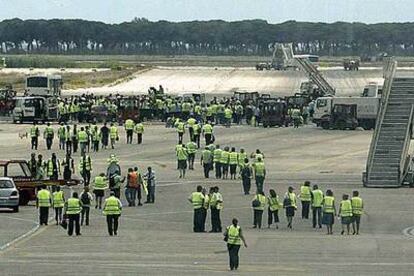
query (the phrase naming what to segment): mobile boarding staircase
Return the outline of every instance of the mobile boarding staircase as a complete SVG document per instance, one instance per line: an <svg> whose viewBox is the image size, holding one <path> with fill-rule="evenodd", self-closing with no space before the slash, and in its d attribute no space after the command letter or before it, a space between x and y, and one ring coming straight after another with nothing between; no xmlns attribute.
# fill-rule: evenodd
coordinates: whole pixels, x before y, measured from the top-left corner
<svg viewBox="0 0 414 276"><path fill-rule="evenodd" d="M411 166L411 157L409 151L413 128L414 94L414 78L403 78L395 77L397 62L390 59L385 67L384 74L385 78L381 102L377 117L375 130L373 134L366 166L366 170L363 174L363 184L367 187L377 187L386 188L399 187L408 182L412 186Z"/></svg>

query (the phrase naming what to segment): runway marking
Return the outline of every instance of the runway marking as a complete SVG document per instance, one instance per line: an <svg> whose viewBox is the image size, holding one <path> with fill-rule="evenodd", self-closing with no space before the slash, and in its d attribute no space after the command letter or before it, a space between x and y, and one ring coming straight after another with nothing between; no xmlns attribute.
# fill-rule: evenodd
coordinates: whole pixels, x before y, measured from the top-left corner
<svg viewBox="0 0 414 276"><path fill-rule="evenodd" d="M187 210L189 211L185 211L167 212L149 213L142 214L138 214L134 216L123 216L121 217L131 218L144 216L161 215L179 214L186 213L192 213L195 211L191 210ZM253 207L234 207L232 208L225 208L225 210L233 210L246 209L250 209Z"/></svg>
<svg viewBox="0 0 414 276"><path fill-rule="evenodd" d="M402 232L404 236L411 237L409 238L414 238L414 226L409 226L411 227L408 227L404 229L403 230Z"/></svg>
<svg viewBox="0 0 414 276"><path fill-rule="evenodd" d="M34 224L37 224L37 222L33 220L27 219L19 218L8 216L1 216L1 218L5 218L14 220L23 221L30 222Z"/></svg>

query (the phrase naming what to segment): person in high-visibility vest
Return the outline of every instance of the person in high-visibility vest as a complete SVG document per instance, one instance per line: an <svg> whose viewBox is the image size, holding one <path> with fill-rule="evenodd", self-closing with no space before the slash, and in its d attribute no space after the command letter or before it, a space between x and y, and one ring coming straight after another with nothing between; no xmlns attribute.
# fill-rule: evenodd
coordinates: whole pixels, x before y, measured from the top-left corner
<svg viewBox="0 0 414 276"><path fill-rule="evenodd" d="M215 173L216 179L221 179L222 175L221 166L221 160L222 150L220 149L220 145L216 145L216 149L213 152L213 160L215 168Z"/></svg>
<svg viewBox="0 0 414 276"><path fill-rule="evenodd" d="M194 136L194 126L197 122L197 120L195 118L191 117L187 120L187 124L189 131L189 135L190 141L194 141L195 143Z"/></svg>
<svg viewBox="0 0 414 276"><path fill-rule="evenodd" d="M204 171L204 176L205 178L209 178L209 173L211 169L212 171L213 159L213 154L207 145L203 151L202 150L201 158L200 162L203 167Z"/></svg>
<svg viewBox="0 0 414 276"><path fill-rule="evenodd" d="M194 170L194 164L195 156L197 152L197 145L195 142L191 141L189 141L186 145L187 152L188 156L188 160L189 170Z"/></svg>
<svg viewBox="0 0 414 276"><path fill-rule="evenodd" d="M185 178L185 175L187 166L188 152L186 147L180 142L176 147L176 153L178 164L179 174L180 172L179 178Z"/></svg>
<svg viewBox="0 0 414 276"><path fill-rule="evenodd" d="M340 203L339 213L338 215L341 219L342 228L341 235L343 235L345 231L345 225L346 227L348 236L350 233L350 225L352 222L352 213L353 215L352 208L352 204L350 199L349 201L349 196L345 194L344 194Z"/></svg>
<svg viewBox="0 0 414 276"><path fill-rule="evenodd" d="M134 130L137 135L137 143L140 144L142 143L142 141L144 130L144 125L140 122L135 125Z"/></svg>
<svg viewBox="0 0 414 276"><path fill-rule="evenodd" d="M205 144L208 145L212 143L213 133L213 128L209 121L202 127L202 132L205 138Z"/></svg>
<svg viewBox="0 0 414 276"><path fill-rule="evenodd" d="M226 127L230 128L229 127L231 126L231 122L233 117L233 112L231 108L231 107L227 106L229 107L225 108L224 113L225 123Z"/></svg>
<svg viewBox="0 0 414 276"><path fill-rule="evenodd" d="M222 170L222 179L226 179L228 178L229 160L229 147L226 146L222 152L221 151L221 156L220 161L221 165L220 166Z"/></svg>
<svg viewBox="0 0 414 276"><path fill-rule="evenodd" d="M94 182L94 188L93 193L95 194L96 198L96 202L95 209L100 208L98 209L102 209L102 200L105 194L105 191L108 187L108 181L106 177L105 178L105 173L101 173L101 174L95 177Z"/></svg>
<svg viewBox="0 0 414 276"><path fill-rule="evenodd" d="M112 123L111 122L110 129L110 136L111 146L113 150L115 145L115 144L118 139L119 141L119 138L117 126L116 126Z"/></svg>
<svg viewBox="0 0 414 276"><path fill-rule="evenodd" d="M36 122L33 122L33 126L30 129L31 145L31 149L33 150L37 150L38 146L38 138L40 135L39 129Z"/></svg>
<svg viewBox="0 0 414 276"><path fill-rule="evenodd" d="M292 187L288 187L288 190L286 194L285 195L283 205L286 211L286 215L288 224L287 227L291 229L292 229L293 218L295 214L295 211L297 208L296 198L296 194L294 192L294 188Z"/></svg>
<svg viewBox="0 0 414 276"><path fill-rule="evenodd" d="M188 199L189 201L193 206L194 211L193 222L193 231L196 232L203 232L205 231L203 223L203 206L205 198L202 192L203 188L200 184L197 188L196 192L194 192L190 195Z"/></svg>
<svg viewBox="0 0 414 276"><path fill-rule="evenodd" d="M183 136L185 132L185 126L184 122L182 122L181 120L179 121L175 124L176 130L177 128L178 138L178 143L183 142Z"/></svg>
<svg viewBox="0 0 414 276"><path fill-rule="evenodd" d="M327 234L333 234L332 229L334 223L334 219L336 215L335 199L334 198L333 193L331 190L327 190L323 202L323 211L322 224L323 224L327 226Z"/></svg>
<svg viewBox="0 0 414 276"><path fill-rule="evenodd" d="M263 191L257 191L257 193L255 197L253 198L252 205L254 213L253 222L253 228L258 228L260 229L262 225L262 216L266 205L266 201L267 201Z"/></svg>
<svg viewBox="0 0 414 276"><path fill-rule="evenodd" d="M54 130L50 123L47 123L47 125L45 129L43 134L45 139L46 143L47 150L50 150L52 146L54 137Z"/></svg>
<svg viewBox="0 0 414 276"><path fill-rule="evenodd" d="M360 196L358 191L353 191L353 195L351 200L352 206L353 219L352 221L353 231L353 235L359 235L360 223L361 215L363 214L363 210L364 206L363 202Z"/></svg>
<svg viewBox="0 0 414 276"><path fill-rule="evenodd" d="M131 119L127 119L125 122L126 140L127 144L132 144L133 135L135 124L135 122Z"/></svg>
<svg viewBox="0 0 414 276"><path fill-rule="evenodd" d="M310 181L305 181L304 185L302 185L300 189L300 193L299 197L301 201L302 209L302 219L308 219L309 217L309 209L311 201L312 196L311 193L310 185Z"/></svg>
<svg viewBox="0 0 414 276"><path fill-rule="evenodd" d="M59 146L60 151L61 150L65 150L66 138L66 128L64 124L65 123L61 123L59 128L58 129Z"/></svg>
<svg viewBox="0 0 414 276"><path fill-rule="evenodd" d="M230 175L230 179L236 179L236 176L237 166L239 162L238 159L238 154L236 151L235 147L233 147L232 146L231 151L229 154L229 159Z"/></svg>
<svg viewBox="0 0 414 276"><path fill-rule="evenodd" d="M312 220L313 228L316 228L317 223L320 229L321 227L322 229L322 205L324 197L324 195L322 191L318 188L318 185L313 185L312 196L311 204L312 210Z"/></svg>
<svg viewBox="0 0 414 276"><path fill-rule="evenodd" d="M268 228L270 228L273 223L274 222L276 226L276 229L278 229L278 225L279 221L278 211L282 205L281 204L279 201L279 198L275 191L276 190L270 189L269 192L270 195L267 197L268 211Z"/></svg>
<svg viewBox="0 0 414 276"><path fill-rule="evenodd" d="M223 208L223 197L221 193L219 192L219 188L220 187L216 186L214 188L214 192L210 200L211 218L211 222L212 230L209 232L222 232L222 226L221 222L220 213Z"/></svg>
<svg viewBox="0 0 414 276"><path fill-rule="evenodd" d="M49 191L47 190L46 185L42 185L37 193L36 202L36 206L39 210L39 225L48 225L48 219L49 209L52 204L52 201L51 196Z"/></svg>
<svg viewBox="0 0 414 276"><path fill-rule="evenodd" d="M99 145L101 138L101 133L97 125L93 126L91 136L92 134L92 143L93 147L92 147L94 152L98 152L99 150Z"/></svg>
<svg viewBox="0 0 414 276"><path fill-rule="evenodd" d="M73 192L72 197L67 200L65 204L65 213L69 221L68 224L68 236L72 236L74 228L75 228L75 232L76 236L77 236L81 235L80 230L81 232L80 223L80 214L82 210L82 204L80 200L77 192Z"/></svg>
<svg viewBox="0 0 414 276"><path fill-rule="evenodd" d="M254 172L254 176L256 183L257 191L263 191L263 187L265 178L266 176L266 172L265 165L261 157L259 157L255 163L253 165Z"/></svg>
<svg viewBox="0 0 414 276"><path fill-rule="evenodd" d="M84 185L87 186L90 184L91 173L92 169L92 163L91 158L89 155L83 154L80 159L79 167L79 171L84 181Z"/></svg>
<svg viewBox="0 0 414 276"><path fill-rule="evenodd" d="M87 132L86 132L84 127L81 127L80 130L77 135L78 135L78 139L80 147L81 152L81 156L85 154L88 142L88 136Z"/></svg>
<svg viewBox="0 0 414 276"><path fill-rule="evenodd" d="M242 233L242 230L238 224L238 220L235 218L233 218L232 223L232 225L228 226L224 234L229 254L229 260L230 270L237 270L239 266L239 255L238 255L241 244L242 241L244 245L247 249L247 244L245 239Z"/></svg>
<svg viewBox="0 0 414 276"><path fill-rule="evenodd" d="M119 218L122 212L122 204L119 198L115 197L115 193L111 191L110 195L105 201L103 208L103 213L106 217L108 232L110 236L116 235L118 234L118 230Z"/></svg>
<svg viewBox="0 0 414 276"><path fill-rule="evenodd" d="M52 153L52 154L51 158L47 161L47 165L46 169L47 175L48 176L50 180L58 180L59 175L61 174L61 170L60 166L61 166L59 159L58 160L55 153Z"/></svg>
<svg viewBox="0 0 414 276"><path fill-rule="evenodd" d="M60 186L57 186L55 191L52 196L53 199L52 204L53 202L53 207L55 212L55 216L56 224L57 225L62 222L62 214L63 208L65 204L65 200L63 191L61 191Z"/></svg>
<svg viewBox="0 0 414 276"><path fill-rule="evenodd" d="M200 148L200 139L201 131L201 127L199 123L197 123L193 125L193 138L194 142L196 142L198 148Z"/></svg>

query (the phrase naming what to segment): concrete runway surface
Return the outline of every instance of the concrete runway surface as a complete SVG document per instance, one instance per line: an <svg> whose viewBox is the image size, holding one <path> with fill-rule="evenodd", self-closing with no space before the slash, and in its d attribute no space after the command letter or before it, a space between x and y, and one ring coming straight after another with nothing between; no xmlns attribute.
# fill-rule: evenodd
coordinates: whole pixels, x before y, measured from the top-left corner
<svg viewBox="0 0 414 276"><path fill-rule="evenodd" d="M340 221L335 220L334 235L327 236L324 229L313 230L310 221L295 217L292 231L286 229L286 220L283 210L279 215L281 222L278 229L251 229L252 220L251 197L242 195L240 181L203 179L198 153L195 170L189 172L184 180L179 180L174 152L177 136L173 129L167 129L159 124L147 124L143 145L126 145L123 130L120 141L115 150L105 150L90 154L93 161L93 176L105 170L106 160L110 153L118 154L124 173L128 167L139 165L141 171L152 165L157 175L156 203L139 207L125 207L120 222L119 237L109 237L106 231L105 218L95 208L91 212L91 225L82 229L82 237L68 237L64 229L52 224L37 231L0 252L0 275L231 275L412 275L414 248L412 235L414 222L412 199L413 189L367 189L362 187L361 174L364 169L372 131L325 131L312 126L306 126L298 129L288 128L276 128L268 129L247 127L215 128L217 144L245 148L249 154L259 148L264 152L268 175L264 185L267 192L272 187L281 197L291 184L297 191L305 179L325 189L332 188L338 205L341 195L358 189L365 202L366 214L362 217L361 236L340 236ZM199 183L207 187L218 185L224 197L223 226L229 225L233 217L238 217L249 247L240 250L240 266L237 272L228 272L228 257L222 234L192 233L192 208L186 199ZM37 222L37 214L33 205L24 207L16 214L5 211L0 213L0 247L31 230ZM26 131L30 125L0 124L0 144L1 158L30 158L29 140L18 138L18 133ZM39 152L48 158L51 153L45 151L45 142L41 140ZM62 159L64 151L58 151L56 140L53 148ZM262 219L266 227L267 211ZM206 227L210 231L210 214ZM74 157L78 162L78 153Z"/></svg>

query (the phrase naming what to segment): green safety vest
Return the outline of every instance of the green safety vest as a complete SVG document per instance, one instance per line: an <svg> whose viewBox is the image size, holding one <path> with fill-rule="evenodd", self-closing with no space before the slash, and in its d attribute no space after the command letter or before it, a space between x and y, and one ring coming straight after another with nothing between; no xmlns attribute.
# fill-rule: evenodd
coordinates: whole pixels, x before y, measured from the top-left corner
<svg viewBox="0 0 414 276"><path fill-rule="evenodd" d="M64 207L64 204L63 191L57 191L59 192L54 192L53 195L53 207L55 208L59 208Z"/></svg>
<svg viewBox="0 0 414 276"><path fill-rule="evenodd" d="M308 186L301 186L300 191L300 197L301 201L307 201L305 202L311 201L311 194L310 187Z"/></svg>
<svg viewBox="0 0 414 276"><path fill-rule="evenodd" d="M341 206L341 217L351 217L352 215L352 207L351 200L342 200L340 204Z"/></svg>
<svg viewBox="0 0 414 276"><path fill-rule="evenodd" d="M53 161L50 159L49 158L47 165L47 176L52 176L53 174ZM59 167L60 165L58 160L56 160L56 169L59 175Z"/></svg>
<svg viewBox="0 0 414 276"><path fill-rule="evenodd" d="M180 146L182 147L178 147L176 148L177 154L178 161L179 160L187 160L188 154L187 156L187 151L184 147Z"/></svg>
<svg viewBox="0 0 414 276"><path fill-rule="evenodd" d="M194 135L199 135L200 133L200 125L199 124L195 124L191 127L193 127Z"/></svg>
<svg viewBox="0 0 414 276"><path fill-rule="evenodd" d="M358 215L362 215L363 213L363 206L362 199L359 197L352 197L351 202L352 206L352 210L353 214Z"/></svg>
<svg viewBox="0 0 414 276"><path fill-rule="evenodd" d="M294 192L290 193L288 191L288 196L290 200L290 204L291 202L290 206L293 207L297 208L296 199L296 194Z"/></svg>
<svg viewBox="0 0 414 276"><path fill-rule="evenodd" d="M110 129L110 138L112 139L116 139L118 136L118 130L116 126L111 126Z"/></svg>
<svg viewBox="0 0 414 276"><path fill-rule="evenodd" d="M61 140L66 139L66 130L65 126L60 126L62 127L59 127L58 131L58 135Z"/></svg>
<svg viewBox="0 0 414 276"><path fill-rule="evenodd" d="M330 196L325 196L324 201L323 208L323 212L328 213L334 213L334 197Z"/></svg>
<svg viewBox="0 0 414 276"><path fill-rule="evenodd" d="M39 131L37 126L32 126L30 130L30 133L31 137L38 137L39 135Z"/></svg>
<svg viewBox="0 0 414 276"><path fill-rule="evenodd" d="M244 167L244 163L245 165L244 161L247 157L247 153L245 152L241 153L241 151L238 155L238 158L239 166Z"/></svg>
<svg viewBox="0 0 414 276"><path fill-rule="evenodd" d="M184 133L185 127L184 123L183 122L179 122L177 125L177 132L182 133Z"/></svg>
<svg viewBox="0 0 414 276"><path fill-rule="evenodd" d="M213 130L213 127L209 124L205 124L203 127L203 132L206 134L212 134Z"/></svg>
<svg viewBox="0 0 414 276"><path fill-rule="evenodd" d="M135 125L133 120L129 119L128 118L125 122L125 129L128 130L132 130L134 129L134 125Z"/></svg>
<svg viewBox="0 0 414 276"><path fill-rule="evenodd" d="M74 214L78 214L81 212L82 208L80 201L78 198L69 198L67 201L66 215L67 214L69 215Z"/></svg>
<svg viewBox="0 0 414 276"><path fill-rule="evenodd" d="M254 210L264 210L266 205L266 197L260 194L259 194L253 199L255 200L259 200L260 204L258 207L253 207Z"/></svg>
<svg viewBox="0 0 414 276"><path fill-rule="evenodd" d="M91 171L92 169L91 159L90 156L86 156L85 154L85 157L81 157L79 167L79 169L82 173L84 171L84 167L85 165L85 170L87 171Z"/></svg>
<svg viewBox="0 0 414 276"><path fill-rule="evenodd" d="M222 150L220 149L215 149L213 152L213 161L216 162L220 162L222 153Z"/></svg>
<svg viewBox="0 0 414 276"><path fill-rule="evenodd" d="M323 202L324 196L322 191L318 189L312 191L313 196L312 203L312 207L321 207Z"/></svg>
<svg viewBox="0 0 414 276"><path fill-rule="evenodd" d="M194 209L197 209L202 207L204 202L204 195L200 192L193 192L191 195L191 200Z"/></svg>
<svg viewBox="0 0 414 276"><path fill-rule="evenodd" d="M229 164L232 165L237 165L238 163L238 153L236 152L230 152L229 155Z"/></svg>
<svg viewBox="0 0 414 276"><path fill-rule="evenodd" d="M228 152L224 150L223 150L221 154L220 163L223 164L228 164L229 162L229 152Z"/></svg>
<svg viewBox="0 0 414 276"><path fill-rule="evenodd" d="M268 200L269 209L272 211L278 210L280 207L279 199L278 196L274 197L270 197L269 195Z"/></svg>
<svg viewBox="0 0 414 276"><path fill-rule="evenodd" d="M118 199L114 196L111 196L105 200L105 206L103 212L104 215L120 215L121 213L121 207L120 207Z"/></svg>
<svg viewBox="0 0 414 276"><path fill-rule="evenodd" d="M47 190L46 189L42 189L37 193L38 205L40 207L49 207L51 206L50 201L50 192Z"/></svg>
<svg viewBox="0 0 414 276"><path fill-rule="evenodd" d="M254 164L255 174L257 176L264 176L265 171L265 167L264 162L257 162Z"/></svg>
<svg viewBox="0 0 414 276"><path fill-rule="evenodd" d="M138 133L142 134L144 131L144 127L142 123L138 123L135 127L135 132Z"/></svg>
<svg viewBox="0 0 414 276"><path fill-rule="evenodd" d="M194 118L190 118L187 120L187 124L191 127L193 127L196 123L197 122Z"/></svg>
<svg viewBox="0 0 414 276"><path fill-rule="evenodd" d="M191 154L196 153L197 151L197 144L195 142L191 142L191 141L186 144L187 150L188 153Z"/></svg>
<svg viewBox="0 0 414 276"><path fill-rule="evenodd" d="M231 109L225 109L224 114L225 112L225 118L227 119L231 119L232 117L233 112L232 111Z"/></svg>
<svg viewBox="0 0 414 276"><path fill-rule="evenodd" d="M96 176L94 182L95 183L94 188L96 190L105 190L107 187L107 182L105 177L100 176Z"/></svg>
<svg viewBox="0 0 414 276"><path fill-rule="evenodd" d="M87 135L86 131L79 131L78 134L78 141L81 143L87 143L88 139L88 135Z"/></svg>
<svg viewBox="0 0 414 276"><path fill-rule="evenodd" d="M241 245L240 230L240 226L236 226L232 225L227 228L228 238L227 243L231 245Z"/></svg>
<svg viewBox="0 0 414 276"><path fill-rule="evenodd" d="M203 150L202 154L203 162L207 164L207 163L211 163L212 159L211 160L212 155L211 151L206 149L204 150Z"/></svg>
<svg viewBox="0 0 414 276"><path fill-rule="evenodd" d="M51 126L47 126L49 127L46 127L45 132L46 133L46 137L53 137L54 133L54 131L52 127Z"/></svg>

